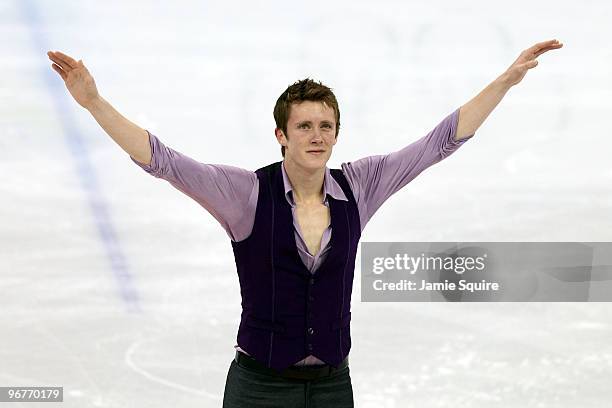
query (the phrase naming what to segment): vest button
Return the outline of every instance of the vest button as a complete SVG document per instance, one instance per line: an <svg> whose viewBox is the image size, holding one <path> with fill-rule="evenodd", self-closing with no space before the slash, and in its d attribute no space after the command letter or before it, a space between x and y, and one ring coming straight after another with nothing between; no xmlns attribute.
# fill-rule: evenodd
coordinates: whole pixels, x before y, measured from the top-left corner
<svg viewBox="0 0 612 408"><path fill-rule="evenodd" d="M308 329L308 332L311 336L314 332L314 331L312 327Z"/></svg>
<svg viewBox="0 0 612 408"><path fill-rule="evenodd" d="M310 342L307 346L309 351L312 351L313 349L312 343L311 345Z"/></svg>
<svg viewBox="0 0 612 408"><path fill-rule="evenodd" d="M311 278L310 280L310 284L313 285L314 283L314 278Z"/></svg>

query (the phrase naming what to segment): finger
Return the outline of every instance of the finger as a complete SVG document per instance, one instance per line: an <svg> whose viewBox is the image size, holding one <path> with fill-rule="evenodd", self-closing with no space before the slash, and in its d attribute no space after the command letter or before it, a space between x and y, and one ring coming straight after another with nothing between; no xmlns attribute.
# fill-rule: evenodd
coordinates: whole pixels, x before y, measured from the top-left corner
<svg viewBox="0 0 612 408"><path fill-rule="evenodd" d="M534 47L541 47L551 45L559 42L557 41L559 40L554 39L553 40L549 40L537 43L536 43Z"/></svg>
<svg viewBox="0 0 612 408"><path fill-rule="evenodd" d="M53 53L49 52L51 53L48 53L50 59L56 64L61 67L64 71L69 72L72 68L65 62L59 58L58 57L58 56Z"/></svg>
<svg viewBox="0 0 612 408"><path fill-rule="evenodd" d="M551 40L543 42L538 43L531 47L530 50L535 53L542 49L550 47L559 47L563 45L557 41L559 40L554 39L556 40Z"/></svg>
<svg viewBox="0 0 612 408"><path fill-rule="evenodd" d="M67 76L65 72L57 65L56 64L52 64L52 68L59 74L64 81L66 80Z"/></svg>
<svg viewBox="0 0 612 408"><path fill-rule="evenodd" d="M531 60L524 63L518 64L515 66L516 68L519 72L523 72L524 70L528 70L533 68L537 66L538 65L538 61L536 60Z"/></svg>
<svg viewBox="0 0 612 408"><path fill-rule="evenodd" d="M557 45L546 47L539 49L531 49L531 48L524 51L521 55L524 59L532 60L537 57L544 53L553 49L561 48L563 44L558 44L560 45Z"/></svg>
<svg viewBox="0 0 612 408"><path fill-rule="evenodd" d="M546 47L542 49L541 49L534 54L534 57L537 57L542 54L553 49L557 49L562 47L564 45L560 43L550 46Z"/></svg>
<svg viewBox="0 0 612 408"><path fill-rule="evenodd" d="M67 64L72 68L76 68L77 66L77 61L75 60L71 57L58 51L56 51L55 54L57 57Z"/></svg>

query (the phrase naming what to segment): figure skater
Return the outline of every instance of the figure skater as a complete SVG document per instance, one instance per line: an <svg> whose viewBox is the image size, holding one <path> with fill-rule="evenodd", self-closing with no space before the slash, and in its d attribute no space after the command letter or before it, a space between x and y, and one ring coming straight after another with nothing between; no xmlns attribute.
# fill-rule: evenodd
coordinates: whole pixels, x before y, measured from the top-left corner
<svg viewBox="0 0 612 408"><path fill-rule="evenodd" d="M84 64L61 52L48 52L53 68L61 77L76 102L89 111L108 135L147 173L165 180L205 208L223 227L231 240L242 297L242 311L234 357L229 364L223 400L224 408L251 407L318 407L341 408L354 406L348 356L351 346L351 299L355 257L361 233L368 221L384 202L427 168L447 157L469 140L510 88L519 83L529 70L537 66L538 55L563 46L556 39L535 44L523 51L510 67L467 103L452 112L427 134L397 151L384 155L368 156L331 170L326 165L338 140L340 121L338 101L330 88L309 78L295 82L280 95L274 108L275 134L283 159L252 171L232 166L201 163L163 144L159 138L122 116L98 92L94 79Z"/></svg>

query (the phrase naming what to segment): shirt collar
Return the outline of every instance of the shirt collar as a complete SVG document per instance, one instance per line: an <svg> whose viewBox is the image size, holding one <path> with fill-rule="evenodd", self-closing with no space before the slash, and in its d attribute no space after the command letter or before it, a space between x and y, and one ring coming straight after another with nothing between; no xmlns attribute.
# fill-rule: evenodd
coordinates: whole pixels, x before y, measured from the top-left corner
<svg viewBox="0 0 612 408"><path fill-rule="evenodd" d="M326 165L325 170L323 188L323 196L326 203L328 194L332 197L337 200L341 200L348 201L348 200L342 189L336 180L331 175L330 170ZM290 205L293 206L295 205L293 198L292 187L291 183L285 169L284 159L281 164L283 180L284 186L285 196Z"/></svg>

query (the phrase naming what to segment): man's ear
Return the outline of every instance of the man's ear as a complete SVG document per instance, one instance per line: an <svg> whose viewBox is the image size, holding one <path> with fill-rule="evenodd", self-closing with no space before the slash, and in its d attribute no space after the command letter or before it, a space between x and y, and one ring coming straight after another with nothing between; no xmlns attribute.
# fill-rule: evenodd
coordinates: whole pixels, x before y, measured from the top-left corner
<svg viewBox="0 0 612 408"><path fill-rule="evenodd" d="M286 146L287 141L286 136L285 136L283 131L279 128L276 128L275 131L275 135L278 141L282 146Z"/></svg>

